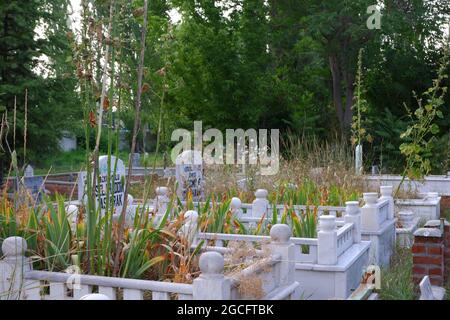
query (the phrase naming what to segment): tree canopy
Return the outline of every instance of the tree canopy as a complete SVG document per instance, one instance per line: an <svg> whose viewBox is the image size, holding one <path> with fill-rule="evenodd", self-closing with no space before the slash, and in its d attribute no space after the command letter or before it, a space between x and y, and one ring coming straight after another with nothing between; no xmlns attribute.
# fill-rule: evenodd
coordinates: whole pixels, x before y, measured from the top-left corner
<svg viewBox="0 0 450 320"><path fill-rule="evenodd" d="M372 138L364 142L367 164L381 164L393 170L399 169L404 161L399 149L402 142L400 136L410 123L406 106L413 108L415 104L414 92L422 92L432 85L443 50L450 9L449 1L431 0L386 0L377 2L381 18L380 28L371 29L366 25L371 14L367 9L375 3L371 0L268 0L232 0L224 1L202 0L149 1L142 106L142 128L149 128L156 136L159 127L163 149L170 148L170 132L177 127L192 128L194 120L202 120L204 128L279 128L284 136L288 133L325 140L342 139L349 142L355 106L355 85L358 67L358 53L363 49L360 65L367 121L364 129ZM7 112L11 120L16 100L17 126L16 149L21 150L24 141L25 91L28 91L28 124L27 145L29 160L37 161L42 150L51 153L63 129L75 130L82 122L79 91L76 84L76 64L72 59L73 34L67 25L69 0L30 1L25 7L19 0L12 0L0 3L0 69L0 114ZM116 37L121 46L115 58L116 79L120 93L120 118L128 129L132 128L137 72L142 0L116 0L117 12ZM87 2L91 4L92 26L100 25L100 33L106 34L111 0ZM440 142L447 141L450 127L449 97L442 107L443 117L438 120ZM94 58L93 68L97 91L101 87L103 43L99 42ZM141 134L139 150L149 151ZM170 14L176 10L182 20L174 22ZM436 161L442 163L443 155L437 152ZM7 141L13 144L11 132ZM45 55L46 61L38 62Z"/></svg>

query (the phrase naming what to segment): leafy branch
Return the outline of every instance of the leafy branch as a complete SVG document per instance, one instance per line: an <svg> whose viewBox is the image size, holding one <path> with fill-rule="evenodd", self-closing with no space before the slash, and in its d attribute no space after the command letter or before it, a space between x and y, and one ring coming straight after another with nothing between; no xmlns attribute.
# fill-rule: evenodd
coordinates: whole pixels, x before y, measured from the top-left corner
<svg viewBox="0 0 450 320"><path fill-rule="evenodd" d="M439 132L439 127L435 122L436 118L443 118L443 114L440 109L445 103L444 98L447 92L447 87L442 84L448 77L446 71L449 64L449 59L450 53L449 51L450 37L446 42L443 56L440 61L437 78L433 80L432 86L419 96L414 91L413 93L419 107L412 113L405 103L405 107L412 122L400 136L405 142L400 145L400 151L406 158L406 165L402 175L402 179L397 189L396 194L399 192L400 188L406 177L413 179L421 179L431 171L431 163L430 159L433 154L433 144L436 140L436 136Z"/></svg>
<svg viewBox="0 0 450 320"><path fill-rule="evenodd" d="M355 110L356 108L356 114L354 111L353 119L351 127L352 131L352 145L359 145L365 140L369 142L374 141L371 135L367 133L366 129L363 127L368 124L368 120L366 119L363 120L363 116L367 113L369 109L369 105L367 100L365 99L366 91L363 80L362 55L364 50L361 48L358 55L358 62L356 78L355 85L356 89L354 97L355 104L353 104L352 109Z"/></svg>

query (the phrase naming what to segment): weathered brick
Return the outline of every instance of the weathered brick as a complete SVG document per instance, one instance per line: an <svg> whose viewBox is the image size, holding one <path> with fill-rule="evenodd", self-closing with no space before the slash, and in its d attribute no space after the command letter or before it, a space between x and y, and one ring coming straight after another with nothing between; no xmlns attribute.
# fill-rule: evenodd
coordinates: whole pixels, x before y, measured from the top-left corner
<svg viewBox="0 0 450 320"><path fill-rule="evenodd" d="M425 264L442 265L443 263L443 258L442 256L438 257L422 256L414 256L413 259L413 263L416 264Z"/></svg>
<svg viewBox="0 0 450 320"><path fill-rule="evenodd" d="M428 274L431 275L442 276L444 275L444 271L443 268L431 268L428 270Z"/></svg>
<svg viewBox="0 0 450 320"><path fill-rule="evenodd" d="M430 276L430 281L432 285L439 286L444 286L444 280L442 276Z"/></svg>
<svg viewBox="0 0 450 320"><path fill-rule="evenodd" d="M421 265L414 265L412 271L414 275L426 275L428 274L428 270L425 266Z"/></svg>
<svg viewBox="0 0 450 320"><path fill-rule="evenodd" d="M414 239L414 243L442 243L443 241L443 237L428 237L416 236Z"/></svg>
<svg viewBox="0 0 450 320"><path fill-rule="evenodd" d="M425 253L426 251L426 246L423 244L417 244L415 243L412 248L412 252L415 253Z"/></svg>
<svg viewBox="0 0 450 320"><path fill-rule="evenodd" d="M431 247L427 247L427 254L432 255L442 255L443 253L443 248L440 246L435 247L433 246L429 246Z"/></svg>

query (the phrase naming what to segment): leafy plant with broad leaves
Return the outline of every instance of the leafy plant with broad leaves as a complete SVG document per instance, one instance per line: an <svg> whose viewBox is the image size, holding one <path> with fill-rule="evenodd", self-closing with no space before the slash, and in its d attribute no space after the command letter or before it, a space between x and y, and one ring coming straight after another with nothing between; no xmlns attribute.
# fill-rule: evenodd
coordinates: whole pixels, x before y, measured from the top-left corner
<svg viewBox="0 0 450 320"><path fill-rule="evenodd" d="M449 41L447 41L443 56L441 60L437 76L433 81L433 85L420 96L414 92L418 107L413 114L405 104L405 106L412 121L405 131L400 136L405 142L400 145L400 151L406 158L406 165L403 172L402 181L397 189L397 193L406 176L412 179L419 179L428 174L431 170L431 163L430 159L433 155L433 147L436 140L436 136L439 132L439 127L436 122L437 118L443 118L443 114L440 109L445 103L444 97L447 92L447 87L442 84L448 77L446 70L449 64Z"/></svg>

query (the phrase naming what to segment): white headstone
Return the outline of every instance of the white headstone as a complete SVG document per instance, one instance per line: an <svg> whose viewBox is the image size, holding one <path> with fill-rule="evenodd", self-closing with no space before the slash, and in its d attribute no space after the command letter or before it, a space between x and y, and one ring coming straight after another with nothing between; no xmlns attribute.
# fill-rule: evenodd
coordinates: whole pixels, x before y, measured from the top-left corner
<svg viewBox="0 0 450 320"><path fill-rule="evenodd" d="M430 281L429 276L424 276L422 280L419 285L421 294L419 300L444 300L444 299L446 295L446 289L442 287L436 286L431 285Z"/></svg>
<svg viewBox="0 0 450 320"><path fill-rule="evenodd" d="M361 175L363 170L363 154L362 145L357 145L355 151L355 171L356 175Z"/></svg>
<svg viewBox="0 0 450 320"><path fill-rule="evenodd" d="M203 183L204 185L203 176L203 164L201 152L198 151L186 150L179 155L176 159L176 179L178 183L177 196L183 200L186 200L187 195L189 191L192 193L192 197L193 201L201 201L203 198Z"/></svg>
<svg viewBox="0 0 450 320"><path fill-rule="evenodd" d="M69 221L71 221L71 226L75 227L74 228L75 231L79 212L78 207L78 206L71 204L69 204L69 205L65 207L66 213Z"/></svg>
<svg viewBox="0 0 450 320"><path fill-rule="evenodd" d="M27 177L33 177L34 175L34 170L32 166L31 165L27 165L24 172L24 176Z"/></svg>
<svg viewBox="0 0 450 320"><path fill-rule="evenodd" d="M123 161L119 158L117 162L116 173L114 177L114 168L116 160L115 156L111 156L111 170L110 168L111 175L110 182L111 180L110 196L114 198L112 201L114 208L116 214L120 214L125 200L124 198L125 176L125 167ZM106 191L107 187L108 165L108 156L100 156L98 164L99 168L100 181L97 182L98 189L96 189L96 197L99 204L101 208L103 214L106 207Z"/></svg>
<svg viewBox="0 0 450 320"><path fill-rule="evenodd" d="M435 300L435 298L433 294L432 287L429 278L429 276L425 276L420 283L420 290L421 294L420 296L420 300Z"/></svg>
<svg viewBox="0 0 450 320"><path fill-rule="evenodd" d="M125 167L123 162L120 158L117 161L116 173L114 177L114 168L117 157L111 156L110 181L111 185L110 190L110 195L114 209L114 214L120 214L125 200L124 198L125 176ZM100 205L102 216L105 212L107 200L106 197L108 169L108 156L104 155L99 157L98 165L99 167L99 179L97 179L97 186L95 189L95 195L97 200L97 204ZM81 172L79 177L78 188L79 188L78 193L85 201L86 197L86 172Z"/></svg>
<svg viewBox="0 0 450 320"><path fill-rule="evenodd" d="M63 131L62 134L62 136L59 142L59 146L61 150L61 151L65 152L72 151L77 149L77 142L75 134L72 133L68 131Z"/></svg>

